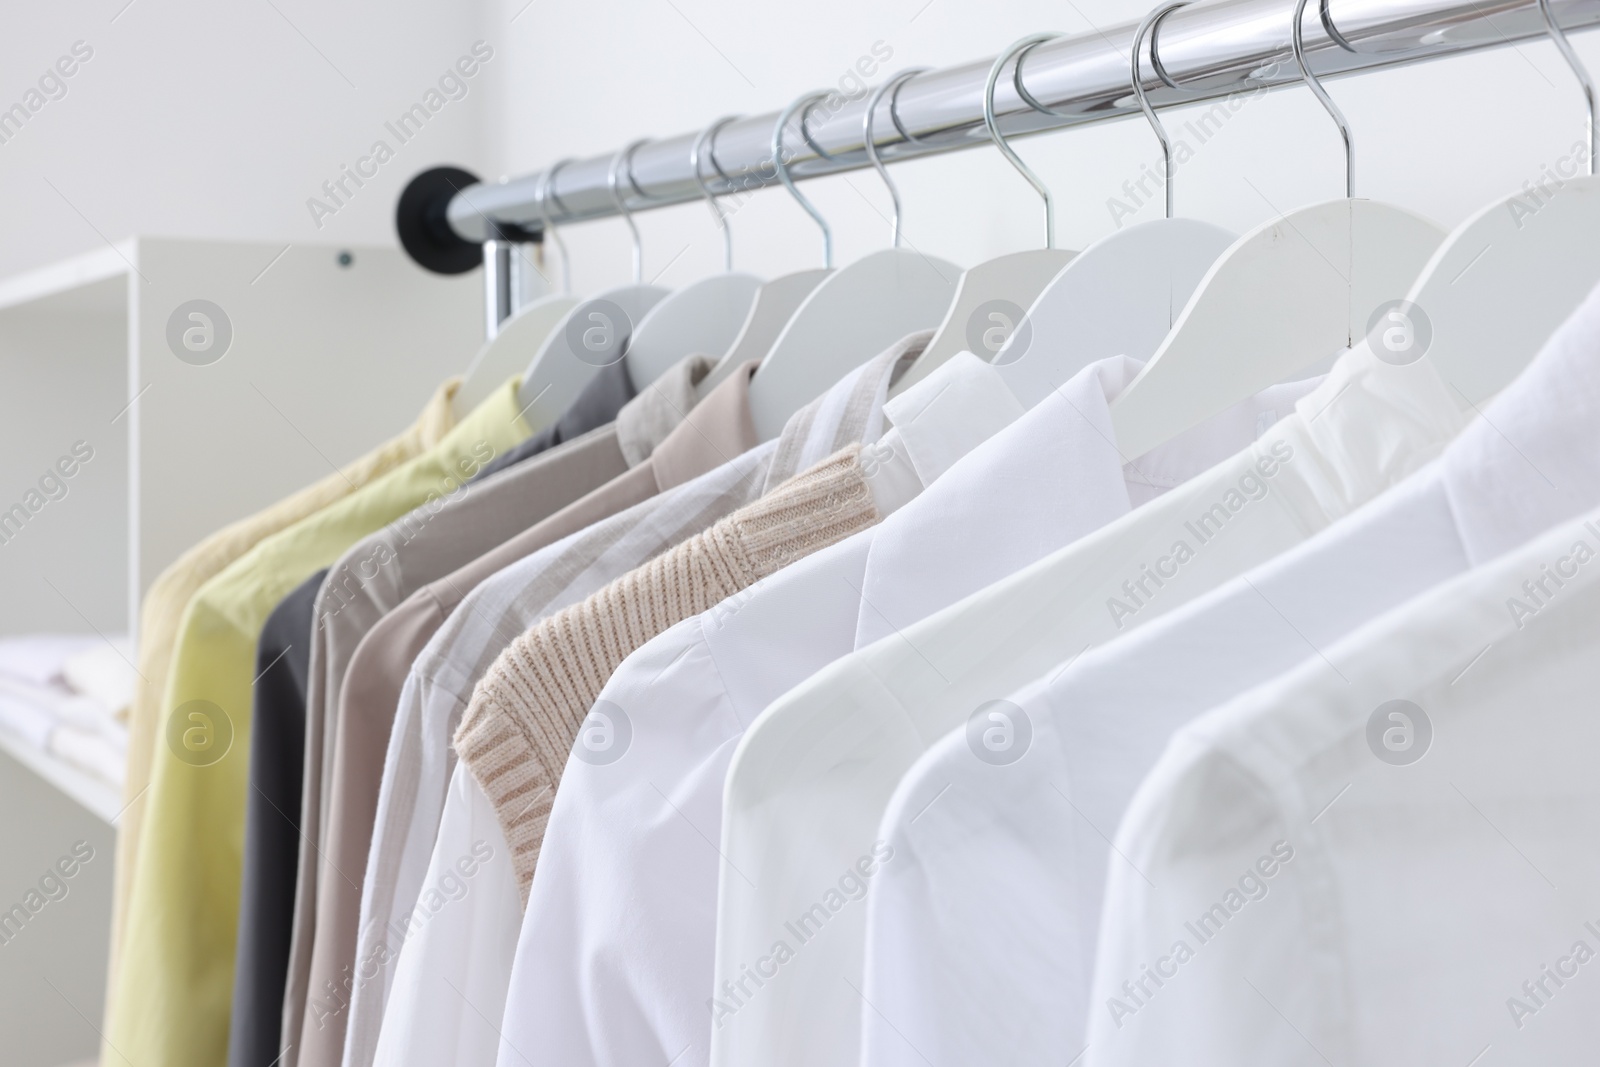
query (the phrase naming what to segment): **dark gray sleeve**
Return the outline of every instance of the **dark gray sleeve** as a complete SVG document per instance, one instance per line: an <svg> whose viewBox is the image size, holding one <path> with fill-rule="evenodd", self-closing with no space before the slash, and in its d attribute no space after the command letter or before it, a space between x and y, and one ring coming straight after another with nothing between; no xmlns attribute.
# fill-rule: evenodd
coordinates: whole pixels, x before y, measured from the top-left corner
<svg viewBox="0 0 1600 1067"><path fill-rule="evenodd" d="M613 421L622 407L637 394L626 368L624 359L600 369L570 406L555 423L495 458L474 477L476 481Z"/></svg>
<svg viewBox="0 0 1600 1067"><path fill-rule="evenodd" d="M315 598L327 573L326 569L314 575L288 595L268 617L259 640L253 693L243 866L228 1067L271 1067L281 1056L279 1045L296 883L309 657Z"/></svg>

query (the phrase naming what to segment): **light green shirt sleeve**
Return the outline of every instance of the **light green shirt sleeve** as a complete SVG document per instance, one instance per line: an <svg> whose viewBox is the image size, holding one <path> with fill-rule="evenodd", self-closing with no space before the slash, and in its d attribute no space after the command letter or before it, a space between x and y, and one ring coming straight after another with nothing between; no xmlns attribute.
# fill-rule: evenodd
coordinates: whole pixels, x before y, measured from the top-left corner
<svg viewBox="0 0 1600 1067"><path fill-rule="evenodd" d="M147 799L146 837L134 871L124 950L116 974L119 992L106 1036L109 1049L131 1067L214 1067L226 1063L242 864L256 646L265 620L281 599L314 572L332 564L352 544L431 499L457 494L478 469L531 434L516 405L514 380L486 400L431 449L322 511L263 541L201 587L185 609L173 655Z"/></svg>

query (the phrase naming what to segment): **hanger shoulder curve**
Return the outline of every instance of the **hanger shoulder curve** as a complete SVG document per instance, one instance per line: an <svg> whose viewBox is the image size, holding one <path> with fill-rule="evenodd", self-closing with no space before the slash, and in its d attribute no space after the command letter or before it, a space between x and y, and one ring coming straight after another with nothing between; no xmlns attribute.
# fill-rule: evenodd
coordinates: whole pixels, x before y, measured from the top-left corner
<svg viewBox="0 0 1600 1067"><path fill-rule="evenodd" d="M1408 304L1421 312L1427 355L1467 409L1487 401L1517 375L1600 280L1600 177L1580 176L1537 196L1517 194L1483 208L1450 233L1407 295Z"/></svg>
<svg viewBox="0 0 1600 1067"><path fill-rule="evenodd" d="M574 297L561 294L546 294L527 304L501 326L499 333L481 346L463 375L463 382L455 400L461 412L473 409L509 378L522 372L551 333L578 302Z"/></svg>
<svg viewBox="0 0 1600 1067"><path fill-rule="evenodd" d="M1241 236L1209 269L1150 362L1112 405L1113 422L1121 452L1135 457L1263 389L1294 377L1363 336L1369 315L1382 303L1403 295L1446 236L1442 228L1419 215L1391 205L1360 199L1331 201L1289 212Z"/></svg>
<svg viewBox="0 0 1600 1067"><path fill-rule="evenodd" d="M622 358L628 336L651 308L667 296L667 289L642 284L614 288L575 305L551 331L535 354L519 385L517 401L525 419L536 431L553 422L571 404L600 367Z"/></svg>
<svg viewBox="0 0 1600 1067"><path fill-rule="evenodd" d="M762 441L775 439L789 417L852 370L914 331L934 328L942 319L953 296L960 269L945 261L904 250L890 249L872 253L828 276L815 287L782 330L750 384L750 404L757 435Z"/></svg>
<svg viewBox="0 0 1600 1067"><path fill-rule="evenodd" d="M706 277L675 291L651 308L637 325L630 340L625 358L629 375L636 389L643 389L685 356L698 353L716 356L724 353L742 326L763 283L756 275L740 272L727 272Z"/></svg>
<svg viewBox="0 0 1600 1067"><path fill-rule="evenodd" d="M1019 328L993 359L1008 387L1023 405L1030 408L1092 362L1121 354L1146 361L1156 350L1204 274L1237 236L1221 227L1191 219L1157 219L1118 230L1089 245L1058 273L1034 300Z"/></svg>
<svg viewBox="0 0 1600 1067"><path fill-rule="evenodd" d="M702 399L737 367L752 359L761 359L767 354L778 336L799 307L822 280L832 273L831 269L818 268L782 275L765 282L758 291L740 331L713 368L697 387L697 396Z"/></svg>
<svg viewBox="0 0 1600 1067"><path fill-rule="evenodd" d="M990 362L1021 322L1027 308L1076 253L1070 250L1049 248L1028 250L1002 255L975 265L961 274L953 299L931 342L891 388L891 395L898 395L961 351L969 351Z"/></svg>

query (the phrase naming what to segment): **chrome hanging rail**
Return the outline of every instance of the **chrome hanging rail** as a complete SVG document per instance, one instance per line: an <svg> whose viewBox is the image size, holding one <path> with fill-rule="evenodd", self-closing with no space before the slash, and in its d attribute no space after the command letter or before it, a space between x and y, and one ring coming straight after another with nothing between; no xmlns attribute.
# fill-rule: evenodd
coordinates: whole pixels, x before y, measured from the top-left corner
<svg viewBox="0 0 1600 1067"><path fill-rule="evenodd" d="M1538 0L1321 0L1305 13L1304 60L1313 73L1324 78L1428 60L1548 37ZM1174 9L1152 30L1141 69L1150 102L1159 107L1221 99L1237 94L1305 84L1293 58L1290 27L1296 0L1208 0ZM1003 78L996 96L999 125L1007 138L1140 114L1129 80L1130 51L1139 22L1135 20L1112 28L1062 37L1023 51L1018 72ZM413 227L426 224L446 244L468 245L508 234L530 237L542 229L539 187L548 180L546 209L555 225L619 215L608 178L615 152L564 164L550 181L542 172L494 183L432 183L433 197L412 197ZM984 89L992 58L916 75L880 98L874 120L880 158L889 162L992 143L983 115ZM872 95L865 91L853 99L836 94L808 107L794 121L788 171L796 181L871 166L864 144L865 110ZM703 148L703 173L713 193L723 196L779 184L770 156L777 111L726 122ZM705 196L691 164L700 130L648 142L633 153L627 203L633 211L700 200ZM1550 0L1550 10L1561 27L1574 32L1600 24L1600 0Z"/></svg>

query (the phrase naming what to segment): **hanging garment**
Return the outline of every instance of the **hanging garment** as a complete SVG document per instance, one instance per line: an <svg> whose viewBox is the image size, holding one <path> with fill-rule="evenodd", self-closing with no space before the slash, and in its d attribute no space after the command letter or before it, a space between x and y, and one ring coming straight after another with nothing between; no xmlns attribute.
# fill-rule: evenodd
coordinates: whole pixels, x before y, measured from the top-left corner
<svg viewBox="0 0 1600 1067"><path fill-rule="evenodd" d="M880 521L857 445L851 445L577 603L547 618L512 642L480 680L452 740L453 747L493 806L508 844L521 901L525 901L559 775L602 686L627 655L677 622L704 611L791 563ZM603 723L590 732L608 749L613 727ZM434 851L451 851L442 834Z"/></svg>
<svg viewBox="0 0 1600 1067"><path fill-rule="evenodd" d="M381 1065L446 1061L459 1065L492 1064L498 1050L495 1031L478 1025L478 1017L498 1019L504 1000L521 911L512 850L501 832L484 839L494 854L478 877L511 886L511 896L486 891L451 906L404 944L375 1062ZM900 343L849 374L829 392L794 415L777 442L762 446L745 457L712 473L735 477L748 494L739 506L777 492L793 473L776 467L777 462L808 466L825 457L811 454L833 445L841 436L860 437L882 430L881 408L895 369L908 364L929 336L925 332ZM606 553L607 580L643 564L673 545L699 534L735 508L713 515L696 506L694 523L667 532L653 515L642 537L636 532ZM436 997L442 982L470 982L485 993L469 1008L458 997L446 1002ZM432 844L434 866L451 863L457 842L442 835ZM526 798L527 815L541 822L550 800L548 790ZM496 931L490 942L475 941L468 935L473 928ZM508 899L512 906L485 920L486 909ZM772 466L759 460L765 454L775 458ZM576 597L554 607L577 602Z"/></svg>
<svg viewBox="0 0 1600 1067"><path fill-rule="evenodd" d="M721 848L728 861L719 882L716 982L736 982L786 935L804 943L757 995L737 1003L714 1034L712 1063L834 1064L859 1059L859 991L863 968L865 908L832 909L819 903L855 863L873 861L877 826L895 785L912 762L936 740L1055 665L1175 607L1303 539L1432 459L1465 422L1446 386L1426 359L1403 367L1382 362L1363 345L1341 356L1327 378L1249 448L1147 505L1020 572L825 669L767 709L744 738L729 769Z"/></svg>
<svg viewBox="0 0 1600 1067"><path fill-rule="evenodd" d="M480 481L506 468L612 422L624 405L634 398L637 392L624 364L620 361L601 368L555 422L489 462L472 480Z"/></svg>
<svg viewBox="0 0 1600 1067"><path fill-rule="evenodd" d="M128 917L126 950L119 963L119 998L105 1040L128 1059L174 1067L211 1067L225 1059L235 951L250 725L250 690L256 645L265 617L291 589L358 539L414 508L448 479L475 472L477 464L529 434L515 407L515 383L510 381L451 430L437 446L330 507L260 543L203 586L186 608L171 664L167 698L169 741L156 747L148 804L149 820L136 871Z"/></svg>
<svg viewBox="0 0 1600 1067"><path fill-rule="evenodd" d="M918 333L870 362L793 417L778 440L756 447L747 404L753 361L711 392L646 464L608 486L639 500L626 511L586 525L556 545L515 562L465 596L455 592L459 605L410 669L391 733L362 899L357 974L369 959L387 959L370 981L355 980L344 1064L371 1065L384 1015L384 998L430 861L454 761L449 741L475 684L510 639L554 611L578 601L616 577L758 497L763 492L848 443L876 437L882 430L881 408L892 372L918 354L928 335ZM516 889L502 839L487 872ZM647 492L633 475L653 469ZM676 485L671 493L655 496L657 482ZM441 582L434 592L442 599L450 591ZM712 415L722 410L722 427Z"/></svg>
<svg viewBox="0 0 1600 1067"><path fill-rule="evenodd" d="M229 1065L268 1065L280 1054L279 1036L296 881L295 863L303 773L302 755L311 652L311 620L316 594L328 570L323 569L289 593L264 622L256 656L256 676L252 686L252 721L235 969L228 1044Z"/></svg>
<svg viewBox="0 0 1600 1067"><path fill-rule="evenodd" d="M365 774L378 781L357 929L356 964L330 996L325 987L316 991L307 1018L349 1010L343 1062L371 1066L399 942L390 931L392 918L408 915L420 891L454 757L448 734L470 696L472 685L496 654L521 628L520 615L500 618L517 604L516 574L541 573L550 561L558 562L551 574L579 573L602 556L611 543L611 532L643 520L660 497L720 463L722 453L740 454L756 442L747 404L751 363L709 393L645 461L461 569L417 591L379 625L395 640L369 649L382 676L402 678L391 726L378 745L359 754ZM556 591L540 586L531 591L527 612L537 612ZM385 964L374 968L367 961L377 958Z"/></svg>
<svg viewBox="0 0 1600 1067"><path fill-rule="evenodd" d="M118 826L104 1031L110 1027L127 904L143 829L152 760L165 719L164 701L170 663L183 611L196 591L257 543L332 504L439 443L454 424L453 400L460 381L451 379L437 390L411 428L359 459L266 510L216 532L167 567L146 592L141 609L137 656L140 684L135 690L129 717L129 747L124 786L125 805Z"/></svg>
<svg viewBox="0 0 1600 1067"><path fill-rule="evenodd" d="M571 468L542 466L535 484L522 476L456 487L351 547L333 568L317 596L304 755L307 776L302 795L298 860L298 875L281 1048L293 1047L296 1062L311 1067L337 1067L342 1053L345 1017L341 1014L322 1027L301 1027L306 991L340 981L355 941L329 943L322 951L320 965L312 963L322 932L316 922L319 900L328 884L328 813L321 800L330 786L337 701L351 654L375 622L420 587L438 579L521 533L604 483L553 477L554 472L577 472ZM650 388L614 411L590 396L588 409L565 419L571 429L602 415L609 421L613 455L621 460L624 437L647 453L659 442L644 435L663 427L668 434L688 410L671 406L692 395L696 362L686 359L667 372L663 389ZM340 881L353 889L360 875L342 867ZM364 868L364 847L356 866Z"/></svg>
<svg viewBox="0 0 1600 1067"><path fill-rule="evenodd" d="M887 808L878 835L894 850L895 862L871 882L868 898L863 1066L965 1065L990 1055L1019 1066L1069 1063L1087 1043L1090 981L1107 867L1119 863L1110 841L1133 793L1174 732L1206 711L1291 669L1364 623L1600 502L1600 455L1593 446L1600 419L1600 371L1592 357L1600 338L1600 296L1598 290L1522 374L1429 466L1296 548L1163 618L1067 663L1010 697L1031 728L1031 743L1019 759L996 766L975 757L964 732L944 736L904 775Z"/></svg>
<svg viewBox="0 0 1600 1067"><path fill-rule="evenodd" d="M1600 511L1592 511L1378 619L1274 681L1214 710L1177 733L1131 801L1115 843L1128 862L1111 865L1094 976L1088 1064L1355 1063L1402 1066L1492 1054L1502 1064L1577 1064L1591 1060L1600 987L1582 974L1600 942L1600 871L1593 844L1600 832L1600 780L1592 767L1600 742L1594 699L1600 675Z"/></svg>
<svg viewBox="0 0 1600 1067"><path fill-rule="evenodd" d="M719 837L723 777L738 736L769 702L857 644L863 624L874 630L944 597L949 602L1045 554L1059 539L1104 523L1253 439L1259 421L1289 409L1310 384L1278 389L1131 467L1108 445L1109 402L1141 366L1121 357L1090 366L1025 415L991 366L965 354L952 359L885 407L928 489L878 526L798 563L652 642L622 665L601 697L628 710L633 728L628 753L614 766L567 759L519 942L500 1055L502 1067L518 1062L511 1050L536 1045L564 1062L620 1065L679 1054L683 1065L707 1062L714 1020L708 1006L715 930L717 854L704 846Z"/></svg>

